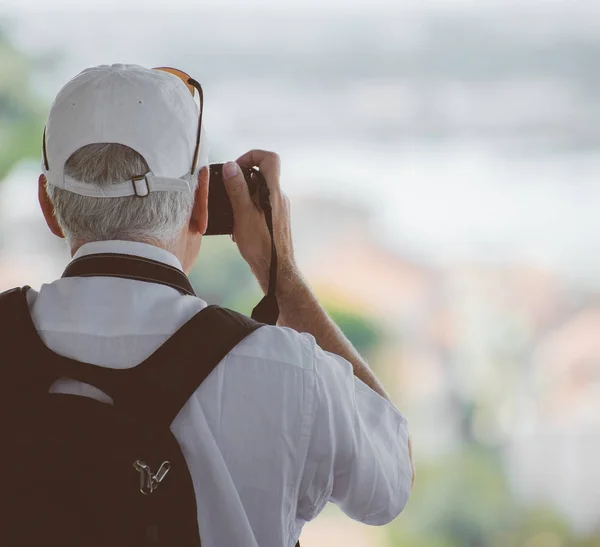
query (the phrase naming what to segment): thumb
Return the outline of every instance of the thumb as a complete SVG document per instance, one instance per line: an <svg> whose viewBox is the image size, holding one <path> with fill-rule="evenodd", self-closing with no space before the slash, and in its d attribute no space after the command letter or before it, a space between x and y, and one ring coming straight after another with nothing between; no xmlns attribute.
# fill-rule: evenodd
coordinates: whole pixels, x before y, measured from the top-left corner
<svg viewBox="0 0 600 547"><path fill-rule="evenodd" d="M238 211L248 210L252 203L248 187L242 171L236 162L228 162L223 165L222 174L225 187L231 203L234 214Z"/></svg>

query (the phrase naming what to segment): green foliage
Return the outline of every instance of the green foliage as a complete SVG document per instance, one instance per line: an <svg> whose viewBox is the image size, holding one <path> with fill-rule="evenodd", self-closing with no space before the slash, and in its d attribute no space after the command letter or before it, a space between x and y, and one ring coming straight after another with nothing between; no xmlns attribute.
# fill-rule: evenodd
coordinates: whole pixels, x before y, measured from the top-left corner
<svg viewBox="0 0 600 547"><path fill-rule="evenodd" d="M503 477L502 471L491 454L478 447L470 447L437 462L418 468L417 483L402 523L404 529L402 533L409 532L418 536L431 535L436 543L441 538L445 538L445 545L473 546L486 544L481 542L483 538L506 529L511 520L511 498Z"/></svg>
<svg viewBox="0 0 600 547"><path fill-rule="evenodd" d="M254 306L260 299L262 293L250 269L239 253L236 244L227 236L209 236L204 238L198 260L194 266L189 276L193 286L199 296L210 304L216 304L232 308L245 313L251 313L252 301L254 297Z"/></svg>
<svg viewBox="0 0 600 547"><path fill-rule="evenodd" d="M421 463L417 461L417 474L415 487L408 505L402 515L389 528L389 547L591 547L600 545L600 535L594 535L584 538L576 538L566 522L551 508L540 506L527 507L517 503L509 490L504 472L496 452L473 443L452 454L445 456L434 462Z"/></svg>
<svg viewBox="0 0 600 547"><path fill-rule="evenodd" d="M30 79L32 66L32 62L12 47L0 33L0 65L2 69L0 79L0 181L4 178L16 163L25 158L40 157L41 143L44 121L43 108L33 93Z"/></svg>
<svg viewBox="0 0 600 547"><path fill-rule="evenodd" d="M381 341L382 337L382 329L373 319L347 308L340 304L332 304L325 301L324 307L330 316L359 352L364 355L368 355L372 353Z"/></svg>

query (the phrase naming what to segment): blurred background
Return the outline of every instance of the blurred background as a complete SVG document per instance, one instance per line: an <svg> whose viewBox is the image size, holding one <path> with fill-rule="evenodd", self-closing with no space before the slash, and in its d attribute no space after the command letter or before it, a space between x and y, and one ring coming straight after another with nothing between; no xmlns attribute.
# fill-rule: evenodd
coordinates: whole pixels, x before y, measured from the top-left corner
<svg viewBox="0 0 600 547"><path fill-rule="evenodd" d="M0 289L26 284L36 287L59 276L69 257L65 245L47 232L36 202L42 128L51 100L67 80L89 65L118 63L181 67L204 85L205 121L213 163L232 160L253 147L274 150L282 157L282 184L291 199L293 230L300 267L330 313L371 364L411 425L417 469L416 487L405 513L386 527L369 527L352 522L332 505L304 528L302 547L510 547L600 546L600 189L600 64L600 3L581 0L386 0L135 1L0 0ZM229 237L207 237L192 277L201 298L249 313L262 294Z"/></svg>

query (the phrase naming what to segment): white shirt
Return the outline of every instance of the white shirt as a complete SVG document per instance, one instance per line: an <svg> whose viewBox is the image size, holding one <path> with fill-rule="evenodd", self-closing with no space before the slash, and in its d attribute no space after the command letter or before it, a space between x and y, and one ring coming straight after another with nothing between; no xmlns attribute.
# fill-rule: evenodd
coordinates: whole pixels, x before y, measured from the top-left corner
<svg viewBox="0 0 600 547"><path fill-rule="evenodd" d="M402 511L410 493L411 473L409 462L407 422L395 407L356 378L348 361L320 349L311 335L280 327L265 326L252 333L227 355L191 397L171 425L188 464L196 492L199 528L203 547L271 547L294 546L304 524L317 516L329 500L336 503L349 516L364 523L378 525L388 523ZM135 367L164 343L177 329L208 304L197 297L183 295L168 286L120 278L61 278L28 293L29 307L38 332L45 344L57 354L109 368ZM82 245L75 257L104 252L128 253L160 261L182 269L177 257L159 248L140 243L113 241ZM85 395L109 401L108 396L88 385L72 380L58 380L50 390Z"/></svg>

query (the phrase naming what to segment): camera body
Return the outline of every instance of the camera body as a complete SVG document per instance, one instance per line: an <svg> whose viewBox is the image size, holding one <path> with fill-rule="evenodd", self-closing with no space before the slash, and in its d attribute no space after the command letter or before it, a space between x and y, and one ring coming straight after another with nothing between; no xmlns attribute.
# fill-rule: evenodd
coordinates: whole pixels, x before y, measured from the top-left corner
<svg viewBox="0 0 600 547"><path fill-rule="evenodd" d="M222 174L223 163L209 164L210 173L209 186L208 211L208 228L204 235L224 235L233 233L233 212L230 200L225 187ZM267 189L267 185L263 176L258 169L252 168L240 167L243 173L251 195L254 197L259 195L261 188Z"/></svg>

